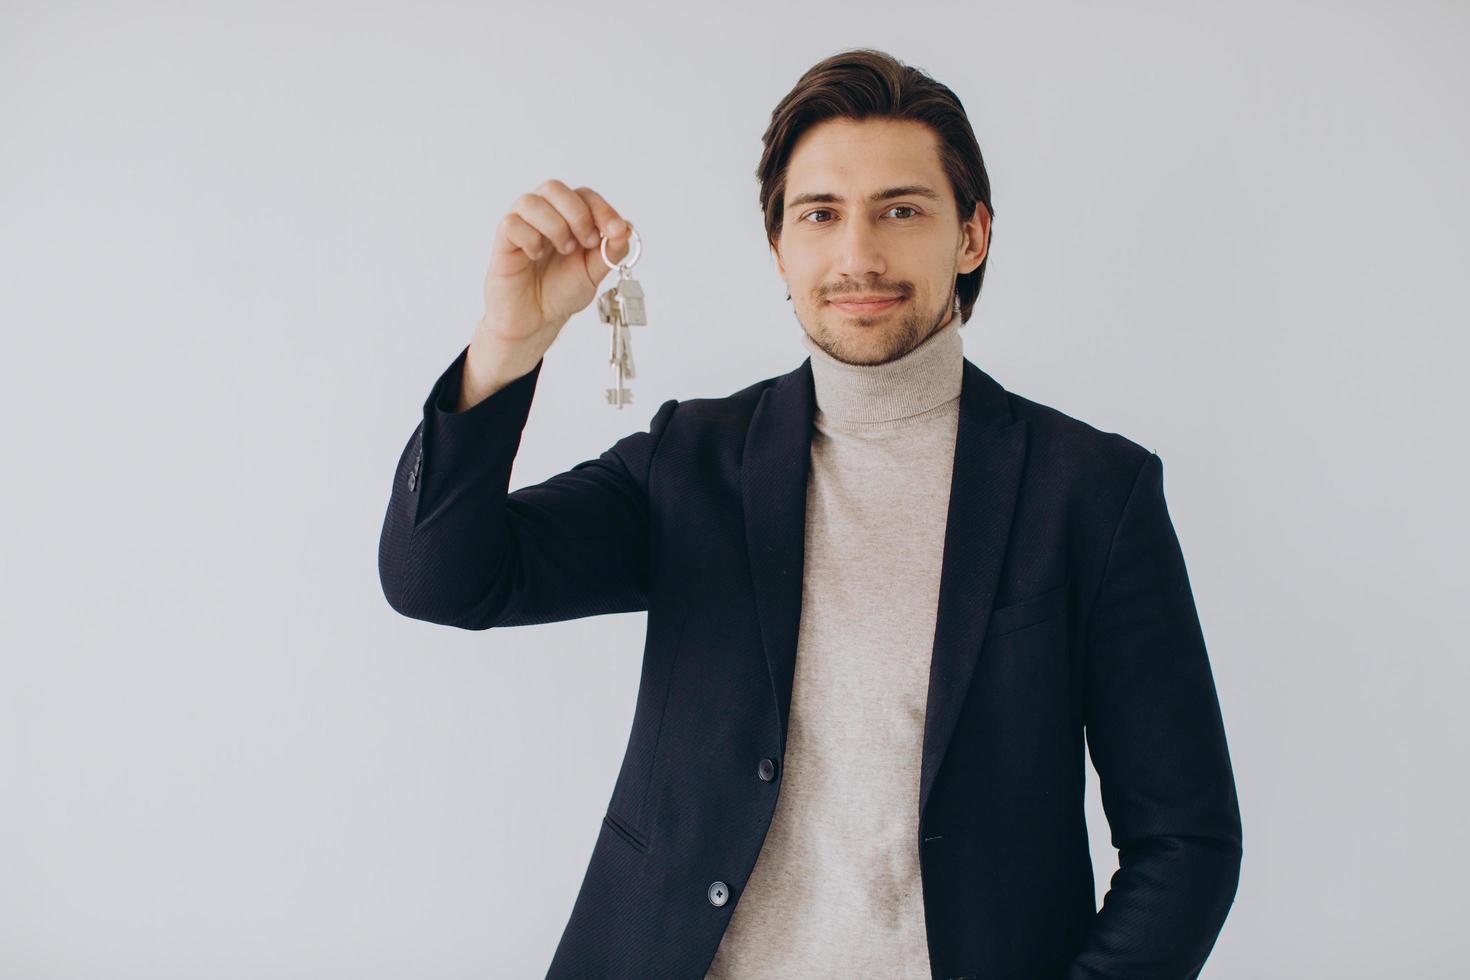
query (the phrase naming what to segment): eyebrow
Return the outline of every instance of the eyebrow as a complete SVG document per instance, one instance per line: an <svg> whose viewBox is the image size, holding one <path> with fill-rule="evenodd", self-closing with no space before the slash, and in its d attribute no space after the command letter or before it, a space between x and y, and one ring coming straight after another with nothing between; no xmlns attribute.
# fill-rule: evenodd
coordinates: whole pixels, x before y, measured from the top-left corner
<svg viewBox="0 0 1470 980"><path fill-rule="evenodd" d="M889 188L869 195L867 202L871 204L899 197L914 196L926 197L935 201L942 200L940 194L925 185L905 185ZM793 208L809 203L845 203L844 198L830 193L807 192L796 196L786 203L786 207Z"/></svg>

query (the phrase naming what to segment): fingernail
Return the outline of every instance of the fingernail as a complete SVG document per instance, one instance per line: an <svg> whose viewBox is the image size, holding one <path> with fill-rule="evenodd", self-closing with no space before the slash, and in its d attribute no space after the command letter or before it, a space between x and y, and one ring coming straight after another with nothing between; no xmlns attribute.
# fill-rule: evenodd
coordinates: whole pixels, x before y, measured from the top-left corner
<svg viewBox="0 0 1470 980"><path fill-rule="evenodd" d="M589 234L584 240L586 247L590 248L597 247L600 242L600 236L596 234Z"/></svg>

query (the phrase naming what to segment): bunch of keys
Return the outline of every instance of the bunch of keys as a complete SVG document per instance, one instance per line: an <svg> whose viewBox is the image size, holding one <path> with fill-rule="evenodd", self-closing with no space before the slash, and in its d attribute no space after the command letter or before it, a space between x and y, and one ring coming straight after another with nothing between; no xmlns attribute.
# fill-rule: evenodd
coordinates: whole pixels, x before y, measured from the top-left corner
<svg viewBox="0 0 1470 980"><path fill-rule="evenodd" d="M633 392L624 387L624 380L635 377L629 329L629 325L647 325L643 290L638 282L631 278L630 270L641 254L641 240L637 231L630 228L634 249L631 260L617 265L608 260L606 252L607 236L602 236L601 257L608 266L617 270L619 276L613 286L598 297L597 304L599 319L611 326L610 363L615 371L616 387L605 389L608 402L621 409L625 404L631 404Z"/></svg>

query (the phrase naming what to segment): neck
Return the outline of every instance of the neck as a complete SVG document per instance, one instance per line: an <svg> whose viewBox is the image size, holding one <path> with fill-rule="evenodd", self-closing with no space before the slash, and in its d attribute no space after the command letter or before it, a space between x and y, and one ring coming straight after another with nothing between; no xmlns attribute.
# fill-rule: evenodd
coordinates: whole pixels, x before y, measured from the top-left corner
<svg viewBox="0 0 1470 980"><path fill-rule="evenodd" d="M846 422L885 422L916 415L942 405L959 396L963 378L963 340L958 331L960 317L952 316L948 323L936 330L917 347L897 359L874 365L854 365L837 360L812 340L803 328L800 340L810 354L817 409L826 418Z"/></svg>

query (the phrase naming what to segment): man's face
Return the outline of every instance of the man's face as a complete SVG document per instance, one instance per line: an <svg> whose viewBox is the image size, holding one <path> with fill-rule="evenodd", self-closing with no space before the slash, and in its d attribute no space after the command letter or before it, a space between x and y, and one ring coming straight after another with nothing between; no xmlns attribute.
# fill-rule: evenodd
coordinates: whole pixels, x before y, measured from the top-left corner
<svg viewBox="0 0 1470 980"><path fill-rule="evenodd" d="M867 365L885 363L911 351L951 319L956 276L977 269L987 250L990 214L982 203L964 224L957 217L952 187L940 164L938 138L926 125L908 120L872 119L830 119L808 130L798 141L788 165L781 234L775 244L778 266L789 287L798 321L815 343L840 362ZM838 305L844 301L877 296L896 298L885 305Z"/></svg>

